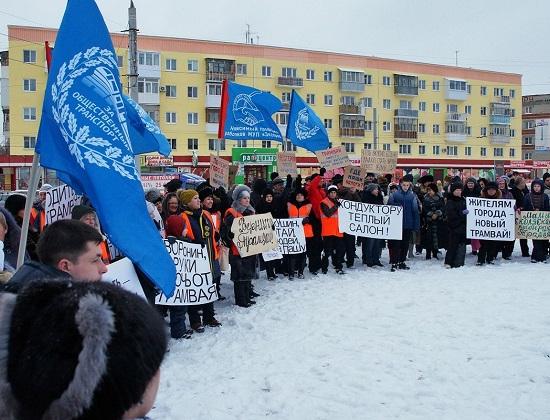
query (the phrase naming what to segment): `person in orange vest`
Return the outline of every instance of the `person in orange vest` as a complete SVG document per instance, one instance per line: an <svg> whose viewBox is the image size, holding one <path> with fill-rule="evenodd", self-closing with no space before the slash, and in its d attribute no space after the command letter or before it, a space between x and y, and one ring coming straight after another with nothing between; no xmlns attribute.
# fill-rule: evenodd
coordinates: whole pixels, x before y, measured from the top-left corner
<svg viewBox="0 0 550 420"><path fill-rule="evenodd" d="M251 299L251 285L255 270L256 255L245 257L241 257L237 248L233 240L235 235L230 230L235 219L245 216L255 214L255 210L250 204L250 188L245 185L237 185L234 189L232 195L233 203L226 211L223 222L227 231L227 235L230 242L230 247L229 260L231 267L231 279L234 285L235 304L242 307L249 307L257 302Z"/></svg>
<svg viewBox="0 0 550 420"><path fill-rule="evenodd" d="M29 225L35 232L42 233L46 226L46 219L45 210L46 198L47 192L54 188L49 184L43 184L39 190L39 196L38 200L34 203L30 213L30 223Z"/></svg>
<svg viewBox="0 0 550 420"><path fill-rule="evenodd" d="M77 205L72 209L71 216L72 220L79 220L95 228L99 231L96 212L94 208L84 205ZM100 244L101 254L102 259L105 264L109 264L111 262L111 258L107 241L105 237Z"/></svg>
<svg viewBox="0 0 550 420"><path fill-rule="evenodd" d="M312 206L307 199L307 191L301 187L297 187L290 195L290 200L287 206L289 218L298 218L302 219L306 241L306 252L295 254L291 254L289 257L289 278L291 281L296 273L299 279L304 279L304 274L303 274L306 263L306 257L308 241L312 239L314 235L312 226L310 220L310 215L312 211Z"/></svg>
<svg viewBox="0 0 550 420"><path fill-rule="evenodd" d="M336 185L330 185L327 190L328 195L321 203L321 216L322 234L324 254L322 258L322 273L326 274L328 271L329 255L332 259L332 262L337 274L346 274L343 270L343 259L345 252L345 248L342 234L339 229L338 216L338 207L341 205L337 199L338 189Z"/></svg>
<svg viewBox="0 0 550 420"><path fill-rule="evenodd" d="M182 236L194 243L200 244L206 248L208 253L211 273L213 279L222 275L219 269L219 264L215 264L219 257L216 236L216 228L209 212L204 212L201 208L201 202L197 190L178 190L177 195L183 210L181 214L185 226ZM215 317L214 306L213 302L200 305L193 305L188 307L188 314L191 327L194 331L200 333L204 332L204 325L212 327L218 327L222 325ZM203 323L198 312L200 309L203 313Z"/></svg>

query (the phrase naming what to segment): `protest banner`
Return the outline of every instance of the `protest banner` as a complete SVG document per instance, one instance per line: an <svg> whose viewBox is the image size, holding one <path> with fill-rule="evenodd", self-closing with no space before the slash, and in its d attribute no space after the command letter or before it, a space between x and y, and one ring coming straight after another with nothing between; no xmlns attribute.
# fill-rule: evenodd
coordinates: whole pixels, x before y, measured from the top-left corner
<svg viewBox="0 0 550 420"><path fill-rule="evenodd" d="M349 188L354 188L362 190L364 186L364 180L367 172L364 168L353 166L348 166L344 168L343 182L343 186Z"/></svg>
<svg viewBox="0 0 550 420"><path fill-rule="evenodd" d="M367 149L362 149L361 162L361 167L367 172L371 172L377 174L393 173L397 165L398 151L391 151Z"/></svg>
<svg viewBox="0 0 550 420"><path fill-rule="evenodd" d="M550 212L546 211L522 211L516 225L516 239L546 240L550 238Z"/></svg>
<svg viewBox="0 0 550 420"><path fill-rule="evenodd" d="M171 240L165 239L164 241L167 251L172 258L176 267L176 286L174 294L169 298L162 293L156 296L155 303L161 305L174 305L178 306L189 305L198 305L213 302L218 300L217 289L212 277L207 249L199 244L195 244L177 240Z"/></svg>
<svg viewBox="0 0 550 420"><path fill-rule="evenodd" d="M515 200L511 199L486 199L484 198L466 197L468 213L467 218L467 238L472 239L495 240L493 241L503 240L510 241L515 240L515 212L514 210Z"/></svg>
<svg viewBox="0 0 550 420"><path fill-rule="evenodd" d="M277 169L279 174L283 177L289 174L293 176L298 175L297 167L296 156L295 152L284 151L286 152L277 152Z"/></svg>
<svg viewBox="0 0 550 420"><path fill-rule="evenodd" d="M399 206L387 205L377 205L345 200L340 200L340 206L338 209L339 229L341 232L364 237L399 240L402 238L403 208Z"/></svg>
<svg viewBox="0 0 550 420"><path fill-rule="evenodd" d="M274 222L278 245L278 251L282 254L288 255L289 254L297 254L306 252L306 241L303 224L302 223L303 218L293 218L289 219L274 219Z"/></svg>
<svg viewBox="0 0 550 420"><path fill-rule="evenodd" d="M283 254L277 249L273 250L262 252L262 256L265 262L269 261L278 260L283 258Z"/></svg>
<svg viewBox="0 0 550 420"><path fill-rule="evenodd" d="M270 213L264 214L245 216L234 219L231 230L234 235L233 241L237 248L241 257L259 254L265 251L276 249L278 246L277 238L275 230L273 229L274 221Z"/></svg>
<svg viewBox="0 0 550 420"><path fill-rule="evenodd" d="M146 299L143 289L140 283L132 262L127 258L123 258L109 265L107 273L103 274L102 281L105 281L120 287L145 299Z"/></svg>
<svg viewBox="0 0 550 420"><path fill-rule="evenodd" d="M210 185L214 188L222 187L227 191L229 188L229 169L230 165L229 161L211 154L210 157L210 166L209 170L210 178Z"/></svg>
<svg viewBox="0 0 550 420"><path fill-rule="evenodd" d="M143 173L140 177L143 188L145 191L152 188L157 188L163 190L164 188L163 186L171 180L177 178L178 178L178 174L164 175L143 175Z"/></svg>
<svg viewBox="0 0 550 420"><path fill-rule="evenodd" d="M61 185L46 192L46 203L45 207L46 223L48 225L58 220L71 219L71 213L73 208L80 203L81 197L68 185Z"/></svg>
<svg viewBox="0 0 550 420"><path fill-rule="evenodd" d="M315 152L318 160L321 167L323 167L327 170L339 168L343 168L350 165L350 161L344 146L339 146L329 149Z"/></svg>

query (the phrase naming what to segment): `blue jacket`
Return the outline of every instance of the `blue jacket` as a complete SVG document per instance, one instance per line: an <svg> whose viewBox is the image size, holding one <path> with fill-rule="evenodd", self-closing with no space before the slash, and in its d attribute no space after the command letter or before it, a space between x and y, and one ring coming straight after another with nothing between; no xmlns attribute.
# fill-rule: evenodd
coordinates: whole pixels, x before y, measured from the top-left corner
<svg viewBox="0 0 550 420"><path fill-rule="evenodd" d="M388 205L394 205L403 207L403 229L418 231L420 228L420 220L418 200L414 192L410 188L406 193L399 187L397 191L390 195L388 202Z"/></svg>
<svg viewBox="0 0 550 420"><path fill-rule="evenodd" d="M3 291L12 293L16 293L27 284L34 280L53 279L72 279L68 273L58 270L57 268L34 261L29 261L24 264L17 270L13 276L4 286Z"/></svg>

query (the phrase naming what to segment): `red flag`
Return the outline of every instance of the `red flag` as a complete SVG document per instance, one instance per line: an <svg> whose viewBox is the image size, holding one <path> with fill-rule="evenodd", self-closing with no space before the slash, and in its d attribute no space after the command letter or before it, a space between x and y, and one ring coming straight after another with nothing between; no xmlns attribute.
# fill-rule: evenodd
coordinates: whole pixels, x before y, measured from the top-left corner
<svg viewBox="0 0 550 420"><path fill-rule="evenodd" d="M225 123L227 110L228 98L228 83L226 79L224 79L222 85L221 105L219 121L218 139L223 139L225 131Z"/></svg>
<svg viewBox="0 0 550 420"><path fill-rule="evenodd" d="M48 41L45 41L45 48L46 60L48 71L49 71L51 64L52 58L51 49Z"/></svg>

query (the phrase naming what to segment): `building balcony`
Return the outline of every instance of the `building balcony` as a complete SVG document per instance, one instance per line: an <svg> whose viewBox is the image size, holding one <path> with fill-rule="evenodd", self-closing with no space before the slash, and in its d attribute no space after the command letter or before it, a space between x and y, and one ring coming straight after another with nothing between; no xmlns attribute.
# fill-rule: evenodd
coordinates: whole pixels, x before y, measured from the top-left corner
<svg viewBox="0 0 550 420"><path fill-rule="evenodd" d="M510 125L510 116L508 115L490 115L490 124L495 124Z"/></svg>
<svg viewBox="0 0 550 420"><path fill-rule="evenodd" d="M339 81L339 87L340 91L345 92L364 92L365 88L364 82Z"/></svg>
<svg viewBox="0 0 550 420"><path fill-rule="evenodd" d="M138 96L138 100L139 104L155 105L159 105L160 103L160 94L158 93L139 93Z"/></svg>
<svg viewBox="0 0 550 420"><path fill-rule="evenodd" d="M394 130L394 139L398 141L401 140L416 140L418 136L418 135L417 131L403 130Z"/></svg>
<svg viewBox="0 0 550 420"><path fill-rule="evenodd" d="M365 136L365 132L364 128L340 128L340 136L343 137L363 137Z"/></svg>
<svg viewBox="0 0 550 420"><path fill-rule="evenodd" d="M497 134L491 134L489 137L491 144L496 145L506 145L510 143L511 139L509 135Z"/></svg>
<svg viewBox="0 0 550 420"><path fill-rule="evenodd" d="M227 72L211 71L207 71L206 78L207 78L206 82L222 82L225 80L234 81L235 79L235 73L233 72Z"/></svg>
<svg viewBox="0 0 550 420"><path fill-rule="evenodd" d="M399 108L394 110L394 116L397 117L413 118L417 119L418 117L418 110L408 109L403 109Z"/></svg>
<svg viewBox="0 0 550 420"><path fill-rule="evenodd" d="M206 132L209 133L218 133L219 123L206 123Z"/></svg>
<svg viewBox="0 0 550 420"><path fill-rule="evenodd" d="M284 77L282 76L277 78L277 85L280 86L286 86L299 88L303 87L303 78L293 77Z"/></svg>
<svg viewBox="0 0 550 420"><path fill-rule="evenodd" d="M506 104L510 104L511 101L510 96L501 96L496 98L499 103Z"/></svg>
<svg viewBox="0 0 550 420"><path fill-rule="evenodd" d="M361 113L360 111L360 107L357 105L339 105L339 113L342 114L355 114L357 115Z"/></svg>
<svg viewBox="0 0 550 420"><path fill-rule="evenodd" d="M412 86L394 85L394 93L395 95L408 96L418 96L418 86Z"/></svg>
<svg viewBox="0 0 550 420"><path fill-rule="evenodd" d="M467 117L467 115L463 113L447 113L446 116L446 121L452 121L461 122L465 122Z"/></svg>
<svg viewBox="0 0 550 420"><path fill-rule="evenodd" d="M207 93L205 101L205 107L208 108L220 108L221 106L221 95L208 95Z"/></svg>
<svg viewBox="0 0 550 420"><path fill-rule="evenodd" d="M467 141L467 134L465 133L446 133L446 138L447 142L454 143L466 143Z"/></svg>
<svg viewBox="0 0 550 420"><path fill-rule="evenodd" d="M281 107L281 111L282 110L288 111L290 108L290 103L288 102L283 102Z"/></svg>

